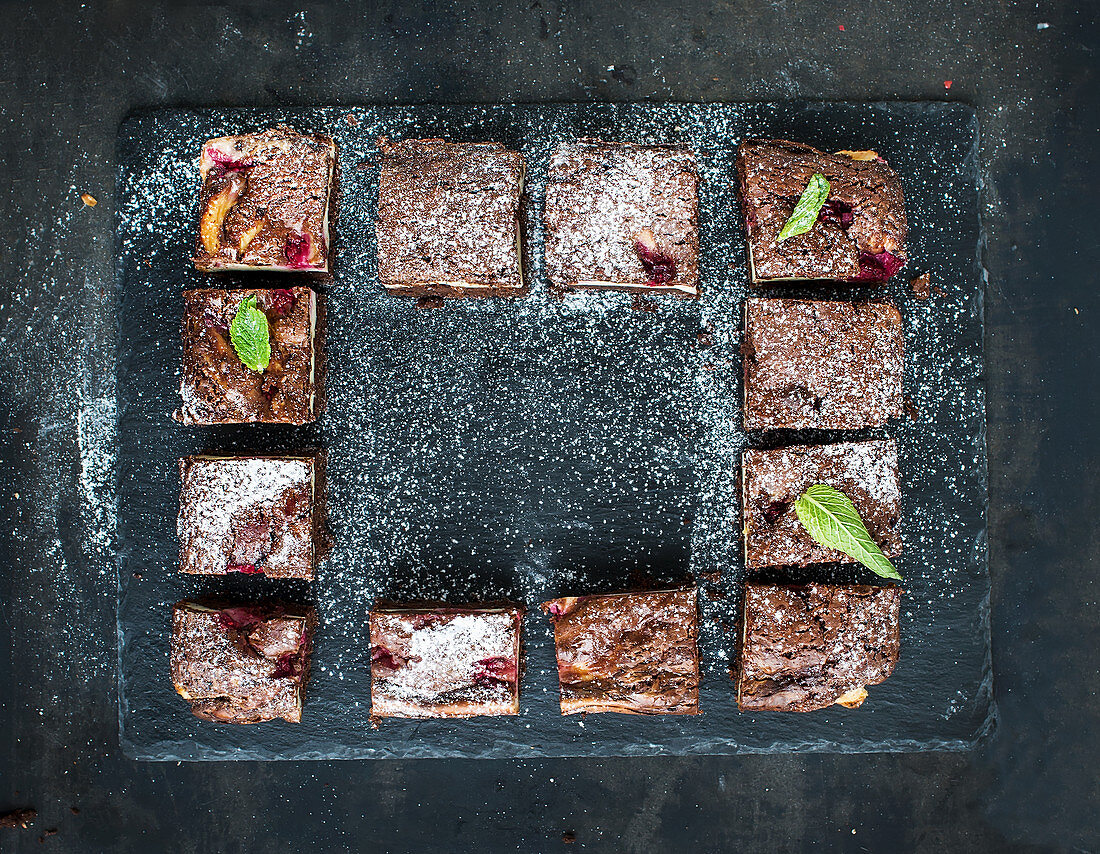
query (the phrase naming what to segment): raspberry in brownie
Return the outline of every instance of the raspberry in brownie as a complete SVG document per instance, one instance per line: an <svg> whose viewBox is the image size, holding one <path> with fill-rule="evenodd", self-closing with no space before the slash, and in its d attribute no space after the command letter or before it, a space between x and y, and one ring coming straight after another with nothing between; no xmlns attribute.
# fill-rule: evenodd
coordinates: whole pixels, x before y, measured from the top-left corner
<svg viewBox="0 0 1100 854"><path fill-rule="evenodd" d="M423 607L379 608L370 614L372 715L378 717L463 717L518 714L519 702L520 631L523 609L511 606L478 608Z"/></svg>
<svg viewBox="0 0 1100 854"><path fill-rule="evenodd" d="M192 712L199 718L219 722L245 724L281 718L290 722L300 722L304 687L308 677L311 640L316 621L313 609L292 607L269 603L231 606L206 602L181 601L173 607L170 662L173 683L177 692L191 704Z"/></svg>
<svg viewBox="0 0 1100 854"><path fill-rule="evenodd" d="M907 225L903 192L897 174L873 151L843 151L830 155L803 144L780 140L750 140L739 145L737 167L743 211L747 227L752 282L817 279L875 283L889 280L906 262ZM780 234L814 175L822 175L828 182L828 194L810 230L779 240Z"/></svg>
<svg viewBox="0 0 1100 854"><path fill-rule="evenodd" d="M525 158L497 143L449 143L438 139L393 141L379 140L382 153L376 226L379 282L393 295L454 297L521 294L524 290L520 253L519 208L525 170Z"/></svg>
<svg viewBox="0 0 1100 854"><path fill-rule="evenodd" d="M180 389L182 404L173 416L183 424L204 425L257 422L301 425L315 420L318 380L317 294L309 288L297 288L270 290L230 290L208 289L185 291L182 329L183 353ZM250 298L266 318L271 360L258 371L244 363L233 346L230 328L243 302Z"/></svg>
<svg viewBox="0 0 1100 854"><path fill-rule="evenodd" d="M798 429L856 429L879 425L902 415L903 340L901 317L896 308L889 304L752 298L746 301L742 350L744 358L744 423L747 430Z"/></svg>
<svg viewBox="0 0 1100 854"><path fill-rule="evenodd" d="M558 146L550 162L544 214L546 268L549 281L557 288L614 289L638 293L669 293L698 296L698 174L695 154L683 148L609 143L589 138Z"/></svg>
<svg viewBox="0 0 1100 854"><path fill-rule="evenodd" d="M822 482L844 493L853 503L873 539L888 558L896 557L901 551L900 518L900 497L897 450L893 440L869 441L810 446L796 446L770 450L746 450L742 459L742 507L745 537L745 559L748 570L779 566L801 566L826 562L853 563L856 559L817 543L798 520L794 506L796 501L809 486Z"/></svg>
<svg viewBox="0 0 1100 854"><path fill-rule="evenodd" d="M181 571L188 574L219 575L235 572L312 580L318 527L315 497L319 485L320 455L285 457L255 456L193 456L180 459L181 492L177 529L180 542Z"/></svg>
<svg viewBox="0 0 1100 854"><path fill-rule="evenodd" d="M699 680L698 639L696 589L574 597L551 600L541 605L553 622L562 714L585 712L616 712L634 714L697 714Z"/></svg>
<svg viewBox="0 0 1100 854"><path fill-rule="evenodd" d="M205 142L199 164L202 181L200 193L200 220L194 262L199 270L268 270L328 272L329 268L329 229L331 189L335 162L335 144L328 136L302 134L282 124L265 132L217 138Z"/></svg>
<svg viewBox="0 0 1100 854"><path fill-rule="evenodd" d="M742 710L809 711L826 707L835 703L854 709L867 698L866 686L881 683L892 673L899 657L899 615L901 590L896 586L830 585L778 586L747 584L745 590L737 706Z"/></svg>

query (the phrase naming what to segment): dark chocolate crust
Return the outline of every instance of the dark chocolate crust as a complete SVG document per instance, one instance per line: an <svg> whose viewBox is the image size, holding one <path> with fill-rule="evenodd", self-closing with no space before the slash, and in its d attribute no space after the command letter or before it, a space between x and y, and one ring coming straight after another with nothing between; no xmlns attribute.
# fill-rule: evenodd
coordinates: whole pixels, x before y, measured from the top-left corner
<svg viewBox="0 0 1100 854"><path fill-rule="evenodd" d="M889 558L901 553L900 502L897 450L893 440L868 441L814 446L797 446L771 450L746 450L742 459L742 498L746 566L750 571L775 566L801 566L827 562L854 563L854 559L841 552L824 547L813 540L797 519L793 504L810 485L823 482L841 491L851 499L874 540Z"/></svg>
<svg viewBox="0 0 1100 854"><path fill-rule="evenodd" d="M695 155L685 148L608 143L588 138L558 146L550 163L544 213L546 266L548 280L558 288L611 288L639 293L672 292L687 296L698 296L698 173ZM671 259L675 274L666 282L653 281L636 248L637 235L647 229L655 239L657 251Z"/></svg>
<svg viewBox="0 0 1100 854"><path fill-rule="evenodd" d="M327 272L329 268L328 230L330 198L335 161L335 144L329 136L302 134L282 124L265 132L212 139L204 144L199 163L201 178L199 232L197 236L194 263L199 270L252 269Z"/></svg>
<svg viewBox="0 0 1100 854"><path fill-rule="evenodd" d="M798 429L856 429L880 425L903 414L902 384L904 339L900 313L889 304L751 298L746 301L743 343L745 396L744 421L747 430Z"/></svg>
<svg viewBox="0 0 1100 854"><path fill-rule="evenodd" d="M180 390L182 401L173 418L187 425L203 425L257 422L301 425L315 420L317 393L315 371L320 362L315 349L320 339L315 333L317 295L310 288L297 288L272 290L231 290L209 289L185 291L182 330L183 351ZM255 372L242 363L231 343L229 328L241 302L251 295L268 319L271 360L266 370Z"/></svg>
<svg viewBox="0 0 1100 854"><path fill-rule="evenodd" d="M697 607L696 589L560 598L543 603L541 609L552 616L560 686L562 714L585 712L615 712L635 714L697 714L699 678Z"/></svg>
<svg viewBox="0 0 1100 854"><path fill-rule="evenodd" d="M461 717L519 714L520 635L523 609L515 606L475 608L427 607L377 608L370 615L372 717Z"/></svg>
<svg viewBox="0 0 1100 854"><path fill-rule="evenodd" d="M300 722L304 684L308 681L311 640L317 619L312 608L290 607L272 603L220 607L215 603L182 601L173 606L170 664L173 684L178 693L190 702L194 715L208 721L245 724L281 718L289 722Z"/></svg>
<svg viewBox="0 0 1100 854"><path fill-rule="evenodd" d="M826 279L873 282L885 281L906 262L907 225L901 181L887 163L872 152L824 153L804 144L780 140L748 140L739 146L736 166L747 229L753 282L789 279ZM776 239L814 173L822 173L831 184L827 202L811 231L776 243Z"/></svg>
<svg viewBox="0 0 1100 854"><path fill-rule="evenodd" d="M776 586L748 584L745 591L740 676L738 683L738 705L741 710L810 711L837 703L851 707L859 706L866 697L865 686L881 683L892 673L899 657L900 636L899 617L901 590L895 586Z"/></svg>
<svg viewBox="0 0 1100 854"><path fill-rule="evenodd" d="M450 143L440 140L407 140L394 142L379 140L382 155L376 225L379 282L392 294L407 296L440 296L517 295L524 290L519 248L519 207L525 169L525 158L497 143Z"/></svg>
<svg viewBox="0 0 1100 854"><path fill-rule="evenodd" d="M180 542L181 573L219 575L230 572L259 573L272 577L312 579L319 525L319 514L315 512L315 497L319 490L320 459L317 455L288 457L242 456L230 457L194 456L180 459L181 494L177 529Z"/></svg>

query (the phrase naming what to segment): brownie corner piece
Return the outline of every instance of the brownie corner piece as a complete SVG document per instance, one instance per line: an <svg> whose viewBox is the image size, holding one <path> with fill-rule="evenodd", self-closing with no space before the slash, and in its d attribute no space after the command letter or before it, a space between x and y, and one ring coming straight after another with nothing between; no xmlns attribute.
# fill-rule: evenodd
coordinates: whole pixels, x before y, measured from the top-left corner
<svg viewBox="0 0 1100 854"><path fill-rule="evenodd" d="M216 138L204 143L199 161L201 179L199 225L194 258L195 267L202 271L245 270L330 272L329 229L332 186L336 160L334 140L320 134L303 134L283 125L261 132Z"/></svg>
<svg viewBox="0 0 1100 854"><path fill-rule="evenodd" d="M612 143L591 139L583 139L559 145L550 162L544 214L546 267L549 282L558 289L603 289L642 293L669 293L691 297L699 296L698 203L698 169L694 153L683 147Z"/></svg>
<svg viewBox="0 0 1100 854"><path fill-rule="evenodd" d="M244 724L280 719L293 723L300 722L304 689L310 670L310 649L317 618L313 609L272 603L228 605L206 601L180 601L173 607L170 658L171 676L176 691L191 704L192 713L201 719L223 723Z"/></svg>
<svg viewBox="0 0 1100 854"><path fill-rule="evenodd" d="M516 715L519 710L520 638L523 609L515 605L476 607L397 606L375 608L370 615L372 717L451 718Z"/></svg>
<svg viewBox="0 0 1100 854"><path fill-rule="evenodd" d="M745 587L740 664L737 691L738 708L744 711L811 711L837 704L855 709L867 698L867 686L881 683L892 674L899 658L900 640L899 618L901 590L897 586L831 585L780 586L749 584Z"/></svg>
<svg viewBox="0 0 1100 854"><path fill-rule="evenodd" d="M285 457L193 455L179 460L181 487L177 530L180 543L180 570L185 574L220 575L236 572L312 580L321 520L316 508L322 457L317 454Z"/></svg>
<svg viewBox="0 0 1100 854"><path fill-rule="evenodd" d="M903 414L904 339L900 312L888 303L751 298L746 301L742 350L744 358L744 422L746 430L807 429L857 429L882 425Z"/></svg>
<svg viewBox="0 0 1100 854"><path fill-rule="evenodd" d="M633 714L697 714L699 681L697 596L695 588L676 590L560 598L543 603L541 609L549 615L553 624L562 714L593 712L615 712Z"/></svg>
<svg viewBox="0 0 1100 854"><path fill-rule="evenodd" d="M897 174L874 151L842 151L831 155L795 141L747 139L738 148L737 162L739 188L748 236L750 271L752 283L829 279L846 282L880 283L889 279L907 262L907 223L903 191ZM829 182L828 195L813 226L805 233L777 240L814 173L823 175Z"/></svg>
<svg viewBox="0 0 1100 854"><path fill-rule="evenodd" d="M742 458L742 506L746 569L753 571L769 567L798 566L829 562L854 563L854 559L843 553L817 543L799 522L794 507L796 501L809 486L822 482L844 493L853 503L873 538L888 558L901 554L900 499L897 447L892 439L823 445L792 446L771 450L746 449Z"/></svg>
<svg viewBox="0 0 1100 854"><path fill-rule="evenodd" d="M381 160L376 228L379 282L390 295L417 297L517 296L525 293L520 248L520 205L525 172L525 157L497 143L455 143L434 139L392 141L380 140Z"/></svg>
<svg viewBox="0 0 1100 854"><path fill-rule="evenodd" d="M320 338L317 293L308 287L281 289L230 290L202 289L185 291L181 335L182 341L181 404L172 417L186 425L204 425L254 423L306 424L316 419L320 378L318 374ZM229 330L242 303L249 298L265 314L271 358L263 370L254 370L243 363L232 343Z"/></svg>

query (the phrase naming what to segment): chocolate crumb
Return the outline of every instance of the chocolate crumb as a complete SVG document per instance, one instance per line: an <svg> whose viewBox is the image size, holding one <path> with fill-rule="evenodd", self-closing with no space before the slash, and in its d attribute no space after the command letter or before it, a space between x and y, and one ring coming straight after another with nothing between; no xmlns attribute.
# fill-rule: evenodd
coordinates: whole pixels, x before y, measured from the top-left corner
<svg viewBox="0 0 1100 854"><path fill-rule="evenodd" d="M81 810L77 807L73 806L69 808L71 809L70 810L73 815L79 815Z"/></svg>
<svg viewBox="0 0 1100 854"><path fill-rule="evenodd" d="M345 117L346 121L348 125L354 127L358 127L360 123L359 119L352 113L348 113Z"/></svg>
<svg viewBox="0 0 1100 854"><path fill-rule="evenodd" d="M37 816L37 811L33 808L29 807L27 808L16 809L0 815L0 828L19 828L26 829L28 824L32 823Z"/></svg>
<svg viewBox="0 0 1100 854"><path fill-rule="evenodd" d="M416 300L416 309L436 309L444 307L444 298L437 296L424 296Z"/></svg>
<svg viewBox="0 0 1100 854"><path fill-rule="evenodd" d="M915 297L919 299L929 299L931 292L930 271L927 271L909 281Z"/></svg>
<svg viewBox="0 0 1100 854"><path fill-rule="evenodd" d="M576 840L576 834L570 831L562 832L562 842L565 844L573 844Z"/></svg>
<svg viewBox="0 0 1100 854"><path fill-rule="evenodd" d="M906 416L911 420L917 420L919 417L919 411L913 402L907 397L903 397L903 408Z"/></svg>
<svg viewBox="0 0 1100 854"><path fill-rule="evenodd" d="M713 336L707 331L700 331L696 337L696 344L699 349L706 349L712 347L714 343Z"/></svg>
<svg viewBox="0 0 1100 854"><path fill-rule="evenodd" d="M39 840L40 843L45 843L46 838L58 834L58 828L51 828L44 831L42 835L40 835Z"/></svg>

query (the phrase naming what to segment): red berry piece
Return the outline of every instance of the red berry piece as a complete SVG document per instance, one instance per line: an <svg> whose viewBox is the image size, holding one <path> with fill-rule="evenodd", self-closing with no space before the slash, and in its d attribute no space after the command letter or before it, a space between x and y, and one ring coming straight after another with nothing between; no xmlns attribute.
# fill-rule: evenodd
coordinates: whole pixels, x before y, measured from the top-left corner
<svg viewBox="0 0 1100 854"><path fill-rule="evenodd" d="M268 292L266 301L268 310L279 317L285 317L293 308L296 302L296 297L291 289L276 289Z"/></svg>
<svg viewBox="0 0 1100 854"><path fill-rule="evenodd" d="M649 278L648 285L652 286L667 283L675 277L676 272L674 259L660 251L653 232L648 229L644 229L635 235L635 250Z"/></svg>
<svg viewBox="0 0 1100 854"><path fill-rule="evenodd" d="M311 268L315 266L310 260L312 253L312 239L308 233L288 235L286 242L285 255L289 266L300 269Z"/></svg>

